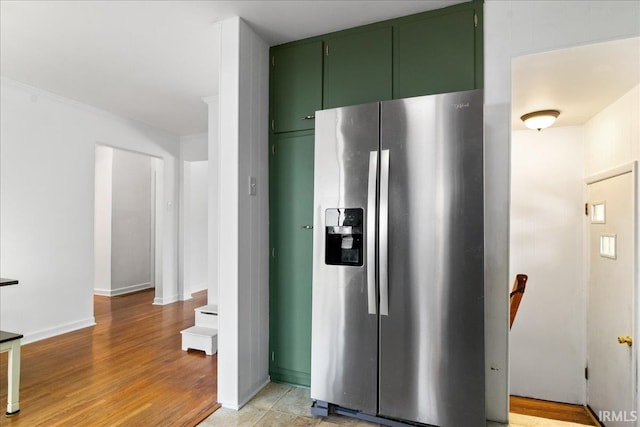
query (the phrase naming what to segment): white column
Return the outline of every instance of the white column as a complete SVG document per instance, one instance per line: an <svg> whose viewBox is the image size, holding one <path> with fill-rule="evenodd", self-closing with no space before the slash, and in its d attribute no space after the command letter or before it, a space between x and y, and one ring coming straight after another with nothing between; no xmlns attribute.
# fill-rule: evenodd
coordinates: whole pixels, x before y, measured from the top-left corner
<svg viewBox="0 0 640 427"><path fill-rule="evenodd" d="M217 253L217 272L219 315L218 354L218 400L224 407L238 409L268 382L268 124L268 46L241 18L235 17L219 23L220 55L218 109L218 144L210 150L211 166L218 169L216 179L217 202L212 211L217 223L210 237ZM250 175L257 179L257 195L248 195L248 182Z"/></svg>

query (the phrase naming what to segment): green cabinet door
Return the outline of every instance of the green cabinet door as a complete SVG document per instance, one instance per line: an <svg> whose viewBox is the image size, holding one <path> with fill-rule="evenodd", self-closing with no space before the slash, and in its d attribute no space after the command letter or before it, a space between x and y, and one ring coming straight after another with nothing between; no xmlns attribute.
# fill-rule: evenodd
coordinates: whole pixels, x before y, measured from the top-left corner
<svg viewBox="0 0 640 427"><path fill-rule="evenodd" d="M475 58L476 48L475 42L474 9L467 9L399 23L394 28L394 98L399 98L440 93L468 90L476 88L476 62Z"/></svg>
<svg viewBox="0 0 640 427"><path fill-rule="evenodd" d="M389 26L335 36L325 40L325 47L323 105L324 109L392 99L392 28Z"/></svg>
<svg viewBox="0 0 640 427"><path fill-rule="evenodd" d="M272 149L270 155L270 245L272 251L270 255L270 373L271 380L310 386L311 331L311 286L312 276L313 198L314 136L312 131L274 135L272 139Z"/></svg>
<svg viewBox="0 0 640 427"><path fill-rule="evenodd" d="M322 108L322 41L317 41L310 43L287 46L278 46L271 49L271 124L273 132L281 132L314 129L314 112Z"/></svg>

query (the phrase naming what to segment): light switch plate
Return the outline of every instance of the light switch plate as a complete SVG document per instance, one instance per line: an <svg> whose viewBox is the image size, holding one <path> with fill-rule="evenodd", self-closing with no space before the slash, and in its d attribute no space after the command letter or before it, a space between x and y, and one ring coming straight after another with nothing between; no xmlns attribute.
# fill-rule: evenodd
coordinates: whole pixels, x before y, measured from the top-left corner
<svg viewBox="0 0 640 427"><path fill-rule="evenodd" d="M256 182L256 178L252 176L249 176L248 185L249 183L249 194L250 196L254 196L257 194L257 190L256 186L257 186Z"/></svg>

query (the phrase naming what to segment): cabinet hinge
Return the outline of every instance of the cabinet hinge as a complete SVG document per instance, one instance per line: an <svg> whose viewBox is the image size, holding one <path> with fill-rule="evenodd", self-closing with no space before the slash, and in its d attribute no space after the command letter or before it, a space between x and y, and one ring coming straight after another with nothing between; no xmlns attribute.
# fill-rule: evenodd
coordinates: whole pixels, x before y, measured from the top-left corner
<svg viewBox="0 0 640 427"><path fill-rule="evenodd" d="M271 152L274 156L276 152L275 148L275 144L272 144L271 148Z"/></svg>
<svg viewBox="0 0 640 427"><path fill-rule="evenodd" d="M272 351L271 356L271 361L275 361L275 352Z"/></svg>
<svg viewBox="0 0 640 427"><path fill-rule="evenodd" d="M585 216L588 216L589 214L589 204L587 203L585 203L584 208Z"/></svg>
<svg viewBox="0 0 640 427"><path fill-rule="evenodd" d="M585 367L584 373L585 377L585 380L588 380L589 379L588 372L588 367L589 366Z"/></svg>
<svg viewBox="0 0 640 427"><path fill-rule="evenodd" d="M476 27L477 29L478 24L478 20L477 13L474 13L474 27Z"/></svg>
<svg viewBox="0 0 640 427"><path fill-rule="evenodd" d="M275 66L275 56L272 56L272 66Z"/></svg>
<svg viewBox="0 0 640 427"><path fill-rule="evenodd" d="M271 121L271 130L274 131L275 129L275 121L273 118Z"/></svg>
<svg viewBox="0 0 640 427"><path fill-rule="evenodd" d="M272 248L271 254L272 258L275 258L275 248Z"/></svg>
<svg viewBox="0 0 640 427"><path fill-rule="evenodd" d="M329 55L329 47L328 43L325 47L325 51L327 58Z"/></svg>

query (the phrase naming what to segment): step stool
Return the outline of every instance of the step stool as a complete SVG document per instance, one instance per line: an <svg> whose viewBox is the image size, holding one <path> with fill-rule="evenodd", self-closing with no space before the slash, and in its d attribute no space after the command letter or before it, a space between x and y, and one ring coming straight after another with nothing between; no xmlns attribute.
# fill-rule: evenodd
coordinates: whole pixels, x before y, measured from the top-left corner
<svg viewBox="0 0 640 427"><path fill-rule="evenodd" d="M217 329L218 325L217 318L217 305L206 305L195 309L195 326L186 329L181 331L182 337L182 350L185 351L191 349L204 351L208 356L217 353Z"/></svg>
<svg viewBox="0 0 640 427"><path fill-rule="evenodd" d="M210 304L194 309L195 313L195 326L199 326L216 329L218 328L218 306L215 304Z"/></svg>
<svg viewBox="0 0 640 427"><path fill-rule="evenodd" d="M185 351L191 349L204 351L208 355L214 355L217 351L217 329L201 327L199 326L194 326L181 331L182 337L182 350Z"/></svg>

